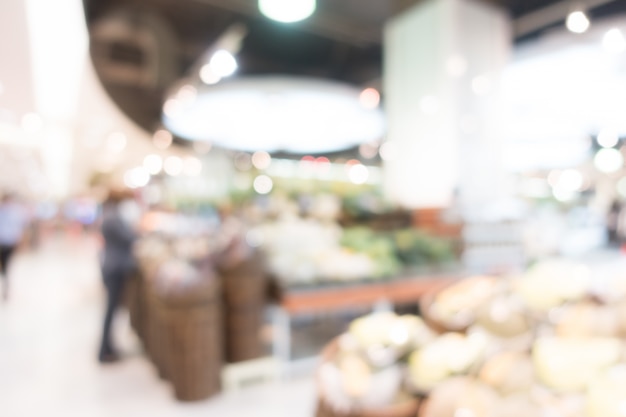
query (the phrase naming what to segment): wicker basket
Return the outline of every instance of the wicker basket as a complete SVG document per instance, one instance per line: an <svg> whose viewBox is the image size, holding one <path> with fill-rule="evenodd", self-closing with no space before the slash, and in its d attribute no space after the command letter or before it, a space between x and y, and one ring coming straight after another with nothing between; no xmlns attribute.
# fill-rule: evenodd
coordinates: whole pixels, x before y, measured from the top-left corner
<svg viewBox="0 0 626 417"><path fill-rule="evenodd" d="M334 411L320 399L317 406L316 417L417 417L419 410L419 400L413 400L374 410L359 410L346 413L342 413Z"/></svg>
<svg viewBox="0 0 626 417"><path fill-rule="evenodd" d="M176 398L182 401L193 401L205 399L220 391L220 377L223 360L222 343L222 323L220 286L212 271L205 269L203 273L203 279L183 292L163 294L153 291L152 304L151 345L152 357L161 374L167 377L172 382Z"/></svg>
<svg viewBox="0 0 626 417"><path fill-rule="evenodd" d="M265 348L260 335L263 324L264 311L267 300L267 294L268 282L264 260L260 253L252 253L247 258L231 258L226 262L222 262L219 270L223 289L224 339L225 357L228 362L232 363L259 358L263 355Z"/></svg>
<svg viewBox="0 0 626 417"><path fill-rule="evenodd" d="M191 308L177 307L169 308L165 305L162 310L165 331L167 335L163 348L163 357L168 379L172 382L176 398L182 401L193 401L205 399L220 391L220 377L222 364L221 327L219 320L220 308L217 302L197 305Z"/></svg>
<svg viewBox="0 0 626 417"><path fill-rule="evenodd" d="M335 410L320 396L317 403L316 417L417 417L420 407L420 399L416 397L409 397L404 401L392 404L381 408L369 409L364 408L345 412ZM321 354L321 359L322 363L332 361L339 350L337 338L328 344L323 350ZM319 377L316 383L320 384Z"/></svg>
<svg viewBox="0 0 626 417"><path fill-rule="evenodd" d="M439 292L443 289L458 282L456 280L441 287L434 288L420 297L419 304L420 315L430 328L439 333L452 332L465 332L469 326L456 326L442 321L431 314L431 308Z"/></svg>

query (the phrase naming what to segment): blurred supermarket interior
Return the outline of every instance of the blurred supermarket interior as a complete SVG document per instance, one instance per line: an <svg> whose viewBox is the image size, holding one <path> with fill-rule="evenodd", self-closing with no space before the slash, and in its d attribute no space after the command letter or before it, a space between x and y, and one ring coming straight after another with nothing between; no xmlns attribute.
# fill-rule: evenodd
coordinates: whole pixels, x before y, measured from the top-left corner
<svg viewBox="0 0 626 417"><path fill-rule="evenodd" d="M1 0L0 15L0 416L125 416L418 417L625 417L626 409L626 0Z"/></svg>

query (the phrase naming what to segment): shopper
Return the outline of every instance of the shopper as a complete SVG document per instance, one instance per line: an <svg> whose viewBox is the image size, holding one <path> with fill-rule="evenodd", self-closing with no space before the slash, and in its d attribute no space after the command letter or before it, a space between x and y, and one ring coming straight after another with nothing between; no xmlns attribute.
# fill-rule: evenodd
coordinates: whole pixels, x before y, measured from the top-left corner
<svg viewBox="0 0 626 417"><path fill-rule="evenodd" d="M622 218L623 208L621 202L618 200L614 200L611 205L607 214L607 223L606 221L608 236L608 241L609 245L618 247L621 245L622 237L620 232L623 230Z"/></svg>
<svg viewBox="0 0 626 417"><path fill-rule="evenodd" d="M102 207L101 231L104 242L104 246L101 269L103 279L107 293L107 299L99 357L100 363L116 362L119 356L112 342L111 329L115 313L122 300L125 284L135 267L135 263L132 251L132 247L136 238L135 225L130 222L124 212L132 198L128 192L117 190L111 190Z"/></svg>
<svg viewBox="0 0 626 417"><path fill-rule="evenodd" d="M17 201L16 197L12 194L6 194L0 200L0 274L3 282L2 299L7 301L9 293L9 280L8 275L10 262L15 251L22 241L27 220L24 210Z"/></svg>

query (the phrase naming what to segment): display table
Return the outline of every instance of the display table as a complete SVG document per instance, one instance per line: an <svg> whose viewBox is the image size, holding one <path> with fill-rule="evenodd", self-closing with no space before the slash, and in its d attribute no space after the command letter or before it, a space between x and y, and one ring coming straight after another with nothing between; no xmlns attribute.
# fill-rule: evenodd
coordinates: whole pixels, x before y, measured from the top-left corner
<svg viewBox="0 0 626 417"><path fill-rule="evenodd" d="M382 281L363 281L346 283L330 284L318 287L301 287L283 288L278 301L273 310L272 316L273 334L273 354L287 369L292 363L292 337L291 330L292 320L295 316L303 314L320 313L327 314L353 308L369 308L374 309L380 305L401 305L418 303L422 296L443 287L460 278L461 273L433 273L421 275L408 275Z"/></svg>

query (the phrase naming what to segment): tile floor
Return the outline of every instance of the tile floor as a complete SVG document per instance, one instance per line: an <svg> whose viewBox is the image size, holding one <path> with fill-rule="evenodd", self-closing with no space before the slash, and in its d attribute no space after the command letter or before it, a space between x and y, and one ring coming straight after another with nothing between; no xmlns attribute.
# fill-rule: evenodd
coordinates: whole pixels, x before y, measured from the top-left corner
<svg viewBox="0 0 626 417"><path fill-rule="evenodd" d="M140 346L128 326L127 316L121 315L116 323L115 334L127 358L119 364L102 366L95 362L104 297L97 265L97 246L94 240L64 237L48 241L35 251L21 252L14 260L11 272L12 293L8 302L0 305L0 417L58 416L69 417L131 417L139 416L162 417L178 416L271 417L309 417L313 415L315 391L311 376L294 378L287 381L268 382L225 393L207 401L185 404L174 400L168 384L158 378L150 362L142 355Z"/></svg>

